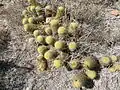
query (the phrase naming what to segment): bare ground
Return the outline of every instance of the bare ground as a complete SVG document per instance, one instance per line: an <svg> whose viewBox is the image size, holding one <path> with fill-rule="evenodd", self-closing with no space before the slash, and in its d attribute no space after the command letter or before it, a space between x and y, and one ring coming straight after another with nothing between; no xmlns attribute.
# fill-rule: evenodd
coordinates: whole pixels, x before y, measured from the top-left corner
<svg viewBox="0 0 120 90"><path fill-rule="evenodd" d="M38 54L36 51L36 48L32 42L31 44L29 38L33 38L25 32L24 33L23 27L21 23L21 13L22 11L25 7L27 5L24 0L0 0L0 39L1 37L0 44L0 90L78 90L80 89L76 89L71 86L71 80L70 82L71 77L76 71L67 71L64 67L60 69L51 71L41 72L40 73L36 71L36 62L35 60ZM117 2L113 0L73 0L55 0L43 0L43 2L51 3L55 5L62 5L64 4L68 10L68 15L70 16L70 20L75 19L81 23L83 32L85 36L81 39L81 47L79 51L83 50L83 53L85 53L96 56L98 58L105 55L115 54L116 55L120 55L120 23L119 25L120 20L120 16L114 16L110 14L111 9L116 9L120 10L120 1ZM106 68L100 72L100 79L94 81L94 87L90 89L89 88L86 90L120 90L120 73L118 72L112 73L108 72ZM87 89L82 89L85 90Z"/></svg>

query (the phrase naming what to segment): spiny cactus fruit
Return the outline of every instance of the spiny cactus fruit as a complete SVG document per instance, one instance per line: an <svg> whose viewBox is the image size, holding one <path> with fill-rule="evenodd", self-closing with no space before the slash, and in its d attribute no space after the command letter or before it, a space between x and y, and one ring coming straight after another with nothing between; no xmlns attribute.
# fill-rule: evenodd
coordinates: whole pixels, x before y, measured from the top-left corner
<svg viewBox="0 0 120 90"><path fill-rule="evenodd" d="M48 35L51 35L52 33L52 31L50 27L46 27L45 29L45 33Z"/></svg>
<svg viewBox="0 0 120 90"><path fill-rule="evenodd" d="M35 30L33 33L33 34L35 38L40 35L40 31L39 30Z"/></svg>
<svg viewBox="0 0 120 90"><path fill-rule="evenodd" d="M53 33L56 33L59 26L59 20L58 19L54 19L50 21L50 26L52 30Z"/></svg>
<svg viewBox="0 0 120 90"><path fill-rule="evenodd" d="M37 4L36 0L27 0L29 4L33 5L37 5Z"/></svg>
<svg viewBox="0 0 120 90"><path fill-rule="evenodd" d="M118 57L114 55L111 55L110 57L113 63L117 61L118 61Z"/></svg>
<svg viewBox="0 0 120 90"><path fill-rule="evenodd" d="M45 8L45 13L46 17L51 17L53 12L52 11L52 6L51 5L47 5Z"/></svg>
<svg viewBox="0 0 120 90"><path fill-rule="evenodd" d="M107 69L111 72L113 72L120 71L120 64L115 64L111 67Z"/></svg>
<svg viewBox="0 0 120 90"><path fill-rule="evenodd" d="M83 67L87 69L87 68L90 69L96 69L94 68L98 67L98 62L91 56L84 58Z"/></svg>
<svg viewBox="0 0 120 90"><path fill-rule="evenodd" d="M75 60L71 60L69 63L70 68L73 69L78 69L80 66L80 64L77 59L73 59Z"/></svg>
<svg viewBox="0 0 120 90"><path fill-rule="evenodd" d="M45 38L45 42L50 45L53 45L55 41L54 37L52 36L48 36Z"/></svg>
<svg viewBox="0 0 120 90"><path fill-rule="evenodd" d="M81 72L81 73L74 76L73 75L72 84L74 88L81 88L85 85L88 80L88 79L84 72Z"/></svg>
<svg viewBox="0 0 120 90"><path fill-rule="evenodd" d="M65 35L67 33L67 29L64 27L62 26L58 28L58 35Z"/></svg>
<svg viewBox="0 0 120 90"><path fill-rule="evenodd" d="M102 57L101 56L100 61L101 65L106 66L107 66L111 65L111 61L112 62L110 58L106 56Z"/></svg>
<svg viewBox="0 0 120 90"><path fill-rule="evenodd" d="M37 67L39 71L45 71L47 68L47 64L46 60L37 60Z"/></svg>
<svg viewBox="0 0 120 90"><path fill-rule="evenodd" d="M64 49L65 45L66 44L62 41L56 41L54 45L55 48L61 50L59 49Z"/></svg>
<svg viewBox="0 0 120 90"><path fill-rule="evenodd" d="M31 24L27 23L29 24L24 24L24 30L28 32L32 32L37 29L38 29L35 24Z"/></svg>
<svg viewBox="0 0 120 90"><path fill-rule="evenodd" d="M57 12L55 18L58 19L62 17L64 13L65 9L63 6L59 6L57 10Z"/></svg>
<svg viewBox="0 0 120 90"><path fill-rule="evenodd" d="M27 10L23 10L22 15L23 17L27 17L29 13Z"/></svg>
<svg viewBox="0 0 120 90"><path fill-rule="evenodd" d="M76 31L78 27L78 23L74 22L71 22L69 26L68 32L72 34L74 34Z"/></svg>
<svg viewBox="0 0 120 90"><path fill-rule="evenodd" d="M86 73L86 74L90 79L94 79L98 76L97 75L96 71L90 70L87 69L85 73Z"/></svg>
<svg viewBox="0 0 120 90"><path fill-rule="evenodd" d="M55 58L56 56L56 52L53 50L49 50L45 52L44 57L46 60L50 60Z"/></svg>
<svg viewBox="0 0 120 90"><path fill-rule="evenodd" d="M37 49L38 53L42 54L43 55L47 50L48 49L47 46L41 45L43 46L39 46Z"/></svg>
<svg viewBox="0 0 120 90"><path fill-rule="evenodd" d="M28 23L28 18L26 17L22 19L22 23L23 25Z"/></svg>
<svg viewBox="0 0 120 90"><path fill-rule="evenodd" d="M35 8L37 7L35 6L30 6L30 11L35 14L36 12Z"/></svg>
<svg viewBox="0 0 120 90"><path fill-rule="evenodd" d="M38 43L42 43L41 44L45 42L44 39L44 37L40 35L36 37L36 40Z"/></svg>
<svg viewBox="0 0 120 90"><path fill-rule="evenodd" d="M44 60L44 56L41 54L40 53L37 57L37 60Z"/></svg>
<svg viewBox="0 0 120 90"><path fill-rule="evenodd" d="M29 23L34 24L35 24L35 18L31 17L29 17L28 20Z"/></svg>
<svg viewBox="0 0 120 90"><path fill-rule="evenodd" d="M68 46L69 50L72 51L76 50L77 46L78 45L74 42L70 42Z"/></svg>
<svg viewBox="0 0 120 90"><path fill-rule="evenodd" d="M56 59L53 61L53 65L55 68L59 68L62 67L63 63L62 60L58 59Z"/></svg>

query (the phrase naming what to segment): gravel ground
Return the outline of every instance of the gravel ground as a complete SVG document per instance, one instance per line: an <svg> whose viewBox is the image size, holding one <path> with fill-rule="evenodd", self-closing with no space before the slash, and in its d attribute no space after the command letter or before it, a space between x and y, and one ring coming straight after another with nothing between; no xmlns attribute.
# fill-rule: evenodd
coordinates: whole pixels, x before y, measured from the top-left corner
<svg viewBox="0 0 120 90"><path fill-rule="evenodd" d="M77 72L78 71L67 71L64 67L57 70L48 71L44 72L37 72L36 67L36 62L35 60L38 54L36 51L36 48L33 43L30 42L30 38L33 38L25 32L24 33L23 27L21 23L21 15L22 9L23 11L26 5L27 5L24 0L0 0L0 32L4 32L3 31L7 32L6 38L3 40L6 42L2 43L0 41L0 90L79 90L81 89L76 89L71 86L71 82L70 80L73 74ZM96 1L94 6L88 6L89 10L85 12L87 6L83 4L82 6L81 6L77 3L85 0L71 1L73 0L48 0L40 0L44 2L48 1L48 3L54 2L54 5L60 5L64 4L70 13L71 19L74 17L77 20L82 24L82 29L87 31L84 33L89 33L90 30L93 30L95 34L91 35L90 37L93 37L94 43L90 43L86 41L87 42L87 46L91 46L88 53L97 57L98 58L105 55L112 55L110 54L120 55L120 23L119 25L120 20L120 16L114 16L110 14L110 11L114 9L120 9L120 1L112 3L111 4L112 0L91 0L91 2L92 1ZM120 73L118 72L112 73L108 72L106 68L100 72L100 79L94 81L94 87L86 89L84 87L83 90L120 90ZM100 12L100 16L99 14L97 18L94 14L89 14L94 12ZM98 3L101 2L105 1L103 6L103 3ZM104 42L100 43L103 38ZM4 35L0 33L0 36ZM87 39L89 42L89 38ZM88 0L85 1L90 1Z"/></svg>

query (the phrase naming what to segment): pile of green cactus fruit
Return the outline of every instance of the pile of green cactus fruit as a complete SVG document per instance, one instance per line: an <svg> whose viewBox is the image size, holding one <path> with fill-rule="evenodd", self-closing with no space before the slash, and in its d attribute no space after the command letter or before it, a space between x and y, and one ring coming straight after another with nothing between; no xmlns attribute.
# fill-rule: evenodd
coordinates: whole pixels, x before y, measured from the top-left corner
<svg viewBox="0 0 120 90"><path fill-rule="evenodd" d="M37 51L39 55L36 60L37 64L37 69L40 71L44 71L51 67L52 66L53 68L68 67L72 70L79 70L79 68L82 72L79 73L73 77L72 83L73 87L78 88L79 88L83 87L88 80L91 79L91 80L96 79L99 72L98 68L102 68L100 66L109 68L109 71L113 72L118 71L120 70L120 65L112 65L118 61L118 57L114 55L112 55L109 57L103 57L99 59L101 60L96 60L93 56L85 57L84 59L78 58L68 57L72 54L70 53L75 53L75 52L78 47L79 46L77 42L73 40L69 41L68 42L65 38L75 37L76 33L78 29L79 25L76 21L70 22L66 24L64 24L64 20L63 19L65 13L65 7L63 6L58 6L56 10L52 5L42 5L42 4L37 2L34 0L28 0L29 5L22 13L22 23L24 27L24 30L30 34L32 34L36 41L37 47Z"/></svg>

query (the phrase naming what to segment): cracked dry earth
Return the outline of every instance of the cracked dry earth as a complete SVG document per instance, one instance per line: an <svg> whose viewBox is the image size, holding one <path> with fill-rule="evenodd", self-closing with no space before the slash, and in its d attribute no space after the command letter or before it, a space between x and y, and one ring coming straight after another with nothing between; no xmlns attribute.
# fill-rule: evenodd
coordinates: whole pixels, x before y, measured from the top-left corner
<svg viewBox="0 0 120 90"><path fill-rule="evenodd" d="M35 60L38 54L36 51L36 47L31 43L30 44L29 38L32 37L25 32L24 33L23 27L21 23L21 13L24 8L27 4L22 0L0 0L0 31L4 30L10 33L6 36L8 40L4 48L0 46L0 90L79 90L81 89L76 89L71 86L71 82L70 80L72 76L75 71L67 71L64 67L57 70L50 71L38 73L36 70L36 62ZM98 49L90 54L94 55L99 58L101 56L113 54L118 55L120 55L120 16L114 16L110 14L110 11L115 8L120 9L120 4L116 4L118 5L114 5L111 7L106 7L105 9L104 22L103 22L105 26L105 31L103 30L104 35L107 41L114 42L116 43L110 46L112 47L110 47L100 51ZM120 90L120 74L119 72L111 73L105 68L100 73L100 79L94 81L94 87L91 89L86 89L89 90ZM88 28L87 25L83 25L84 28ZM100 47L97 48L104 48L104 46Z"/></svg>

